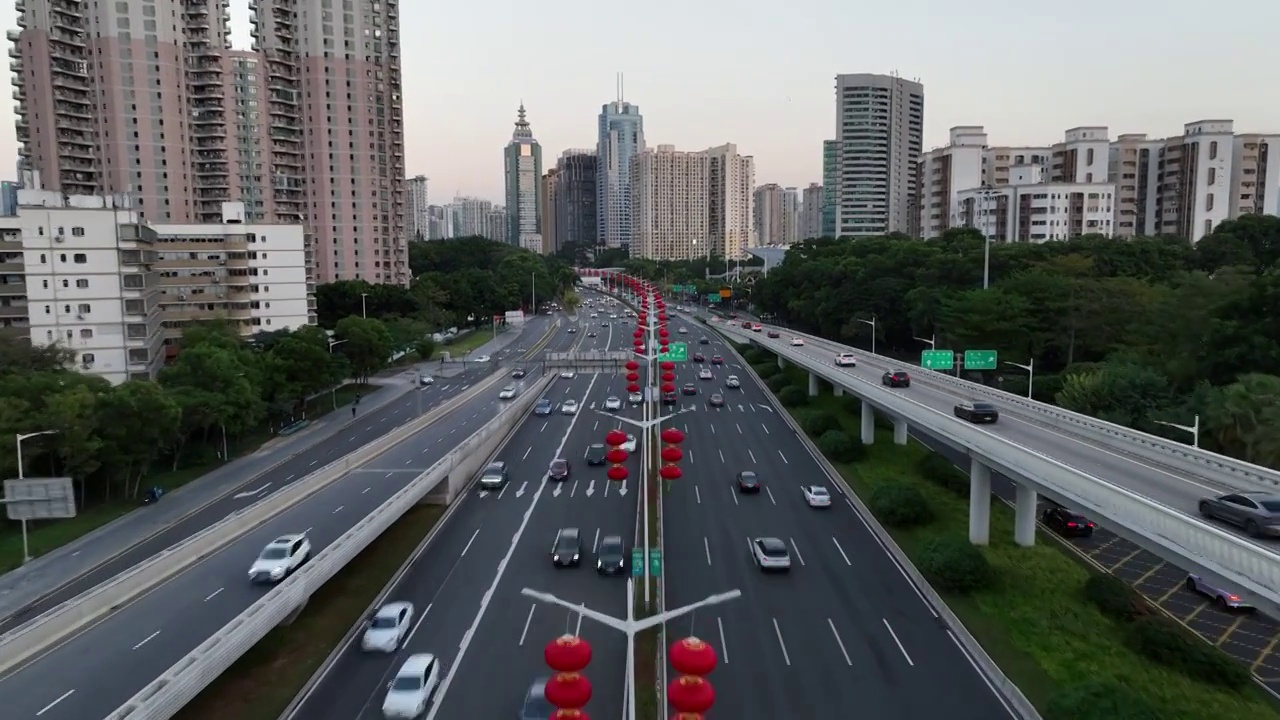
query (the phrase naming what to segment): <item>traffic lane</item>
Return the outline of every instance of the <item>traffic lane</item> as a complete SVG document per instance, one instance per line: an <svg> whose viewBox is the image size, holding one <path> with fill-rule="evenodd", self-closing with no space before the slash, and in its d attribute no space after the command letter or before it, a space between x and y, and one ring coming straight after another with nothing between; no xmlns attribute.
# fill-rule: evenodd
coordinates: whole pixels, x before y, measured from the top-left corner
<svg viewBox="0 0 1280 720"><path fill-rule="evenodd" d="M352 494L341 482L318 492L313 497L265 523L108 618L76 636L49 653L0 680L0 701L12 717L31 717L42 711L41 718L75 720L106 716L271 589L250 584L245 572L267 542L281 535L305 531L311 539L313 557L402 486L403 481L392 473L363 478L358 482L369 490Z"/></svg>

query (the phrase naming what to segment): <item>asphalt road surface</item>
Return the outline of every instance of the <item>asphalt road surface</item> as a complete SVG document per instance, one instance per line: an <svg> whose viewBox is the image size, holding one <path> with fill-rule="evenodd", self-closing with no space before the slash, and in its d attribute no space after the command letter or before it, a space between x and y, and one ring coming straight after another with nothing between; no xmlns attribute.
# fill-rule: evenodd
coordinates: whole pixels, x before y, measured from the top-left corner
<svg viewBox="0 0 1280 720"><path fill-rule="evenodd" d="M305 531L311 539L314 556L468 436L493 418L500 404L495 394L475 398L453 412L448 420L435 423L321 491L274 518L143 597L32 662L0 678L0 704L5 718L39 717L43 720L80 720L107 715L267 592L265 587L249 585L245 575L250 564L267 542L280 535ZM279 489L273 485L260 495L224 501L223 514L244 507ZM400 424L393 415L381 428L366 429L366 443ZM323 455L297 472L303 473L338 456ZM547 346L552 350L565 348L571 339L553 337ZM205 517L205 525L223 516ZM348 440L348 451L361 443ZM194 532L202 526L194 525L187 532Z"/></svg>
<svg viewBox="0 0 1280 720"><path fill-rule="evenodd" d="M684 477L674 483L664 502L665 608L676 608L737 587L744 596L669 622L667 631L673 639L693 634L713 644L722 662L711 678L718 691L715 713L742 720L802 717L811 720L844 720L852 716L910 719L996 720L1011 717L1010 711L855 511L769 402L767 394L718 342L696 349L726 357L726 366L691 363L678 366L677 384L696 383L698 396L681 396L683 413L666 424L686 431ZM765 576L756 568L748 547L751 537L775 536L790 547L791 573ZM834 496L831 509L813 509L803 500L803 484L823 484ZM736 487L736 472L755 471L764 482L759 494L740 494ZM711 393L723 393L727 404L720 409L706 405ZM724 379L734 373L742 380L742 389L725 389ZM713 369L712 380L696 379L703 366Z"/></svg>
<svg viewBox="0 0 1280 720"><path fill-rule="evenodd" d="M515 718L530 682L549 673L543 660L543 645L560 634L579 632L593 644L594 658L588 670L595 692L588 710L596 717L622 717L626 638L570 611L533 602L519 593L524 586L550 592L570 601L619 617L625 614L625 578L597 575L594 549L603 535L622 534L629 547L634 536L637 493L633 483L608 482L604 466L588 467L583 459L587 447L620 423L596 411L610 395L626 399L622 376L581 374L572 379L558 379L545 394L558 405L570 397L582 404L578 415L530 416L497 456L509 463L510 481L499 493L471 489L423 553L391 591L387 600L413 602L420 620L396 654L362 654L358 644L344 648L337 662L294 713L298 720L350 720L379 718L387 683L409 654L431 652L443 660L446 675L428 718ZM606 328L598 320L583 319L578 334L582 351L629 347L631 325L620 320ZM582 564L576 568L554 568L548 555L556 534L563 527L578 527L585 543ZM561 483L546 480L547 466L558 456L571 461L571 478ZM640 409L627 408L618 415L639 418ZM634 478L639 465L627 462Z"/></svg>

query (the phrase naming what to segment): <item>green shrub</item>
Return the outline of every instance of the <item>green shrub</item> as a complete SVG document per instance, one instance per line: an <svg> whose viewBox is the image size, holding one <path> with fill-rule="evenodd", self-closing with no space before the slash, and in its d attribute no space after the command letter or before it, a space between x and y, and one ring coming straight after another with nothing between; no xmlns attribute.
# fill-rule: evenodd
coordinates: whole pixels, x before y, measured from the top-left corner
<svg viewBox="0 0 1280 720"><path fill-rule="evenodd" d="M773 362L754 362L750 363L753 369L762 380L767 380L779 374L782 370Z"/></svg>
<svg viewBox="0 0 1280 720"><path fill-rule="evenodd" d="M816 437L820 437L829 431L841 429L840 420L827 411L817 410L806 414L803 420L797 418L804 430L812 436Z"/></svg>
<svg viewBox="0 0 1280 720"><path fill-rule="evenodd" d="M968 538L960 535L940 535L928 539L921 547L917 565L935 587L941 590L961 594L967 594L987 586L993 579L992 569L987 559L980 549L969 542Z"/></svg>
<svg viewBox="0 0 1280 720"><path fill-rule="evenodd" d="M1168 715L1160 711L1141 696L1135 694L1132 689L1114 681L1091 679L1061 687L1049 699L1044 714L1045 720L1161 720Z"/></svg>
<svg viewBox="0 0 1280 720"><path fill-rule="evenodd" d="M806 389L790 385L783 388L777 392L777 396L780 402L787 408L794 408L806 406L810 399Z"/></svg>
<svg viewBox="0 0 1280 720"><path fill-rule="evenodd" d="M909 528L929 524L934 518L934 514L928 502L915 487L901 483L890 483L880 485L874 489L869 498L869 506L876 517L889 526L900 528Z"/></svg>
<svg viewBox="0 0 1280 720"><path fill-rule="evenodd" d="M1138 594L1125 582L1109 574L1097 573L1090 575L1083 587L1084 597L1107 617L1124 622L1129 622L1147 614L1148 607Z"/></svg>
<svg viewBox="0 0 1280 720"><path fill-rule="evenodd" d="M1179 671L1188 677L1210 684L1240 690L1252 681L1248 668L1216 648L1193 636L1164 617L1151 614L1139 618L1127 625L1124 637L1126 643L1135 651L1152 661Z"/></svg>
<svg viewBox="0 0 1280 720"><path fill-rule="evenodd" d="M769 354L765 351L752 347L740 353L749 364L761 363L769 359Z"/></svg>
<svg viewBox="0 0 1280 720"><path fill-rule="evenodd" d="M894 427L893 419L885 414L878 412L873 412L874 425L876 428L881 430L892 431Z"/></svg>
<svg viewBox="0 0 1280 720"><path fill-rule="evenodd" d="M783 389L791 386L791 378L785 373L778 373L768 379L766 383L773 392L777 395Z"/></svg>
<svg viewBox="0 0 1280 720"><path fill-rule="evenodd" d="M832 461L842 463L851 463L863 460L867 453L866 448L862 443L855 440L842 430L829 430L818 437L816 443L820 451Z"/></svg>
<svg viewBox="0 0 1280 720"><path fill-rule="evenodd" d="M956 468L943 456L936 453L929 453L921 458L916 467L923 477L960 497L968 497L970 489L969 478L962 472Z"/></svg>

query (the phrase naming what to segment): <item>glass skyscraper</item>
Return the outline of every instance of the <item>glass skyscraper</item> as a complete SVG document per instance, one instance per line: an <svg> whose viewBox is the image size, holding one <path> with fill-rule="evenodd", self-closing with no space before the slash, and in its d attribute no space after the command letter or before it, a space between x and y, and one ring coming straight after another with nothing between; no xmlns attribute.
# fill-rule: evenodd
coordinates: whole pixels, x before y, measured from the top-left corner
<svg viewBox="0 0 1280 720"><path fill-rule="evenodd" d="M620 100L603 105L599 118L597 154L598 159L596 191L597 195L597 241L607 248L632 247L632 231L630 169L632 159L645 149L643 120L639 107Z"/></svg>

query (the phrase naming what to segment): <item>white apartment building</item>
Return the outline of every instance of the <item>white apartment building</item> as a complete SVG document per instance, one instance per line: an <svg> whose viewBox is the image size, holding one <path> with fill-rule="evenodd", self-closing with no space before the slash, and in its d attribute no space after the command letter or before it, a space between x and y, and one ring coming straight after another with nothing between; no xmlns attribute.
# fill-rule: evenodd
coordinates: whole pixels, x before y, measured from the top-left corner
<svg viewBox="0 0 1280 720"><path fill-rule="evenodd" d="M671 145L660 145L655 149L647 149L635 155L630 169L633 231L632 254L636 257L659 260L677 260L709 256L714 249L710 231L711 156L706 152L679 152Z"/></svg>
<svg viewBox="0 0 1280 720"><path fill-rule="evenodd" d="M421 174L406 180L406 228L410 240L423 240L430 239L430 217L428 197L428 191L429 179Z"/></svg>
<svg viewBox="0 0 1280 720"><path fill-rule="evenodd" d="M801 200L801 215L798 233L798 240L804 240L822 237L823 186L812 182L803 192Z"/></svg>
<svg viewBox="0 0 1280 720"><path fill-rule="evenodd" d="M709 229L712 252L728 258L744 258L746 249L755 245L753 215L755 173L753 157L740 155L735 144L731 143L711 148L705 152L710 156Z"/></svg>
<svg viewBox="0 0 1280 720"><path fill-rule="evenodd" d="M1000 242L1043 242L1068 239L1088 234L1113 235L1113 228L1115 187L1109 183L1086 183L1058 182L1050 179L1050 170L1043 165L1027 165L1011 166L1007 184L965 189L957 192L954 227L973 227L992 240Z"/></svg>

